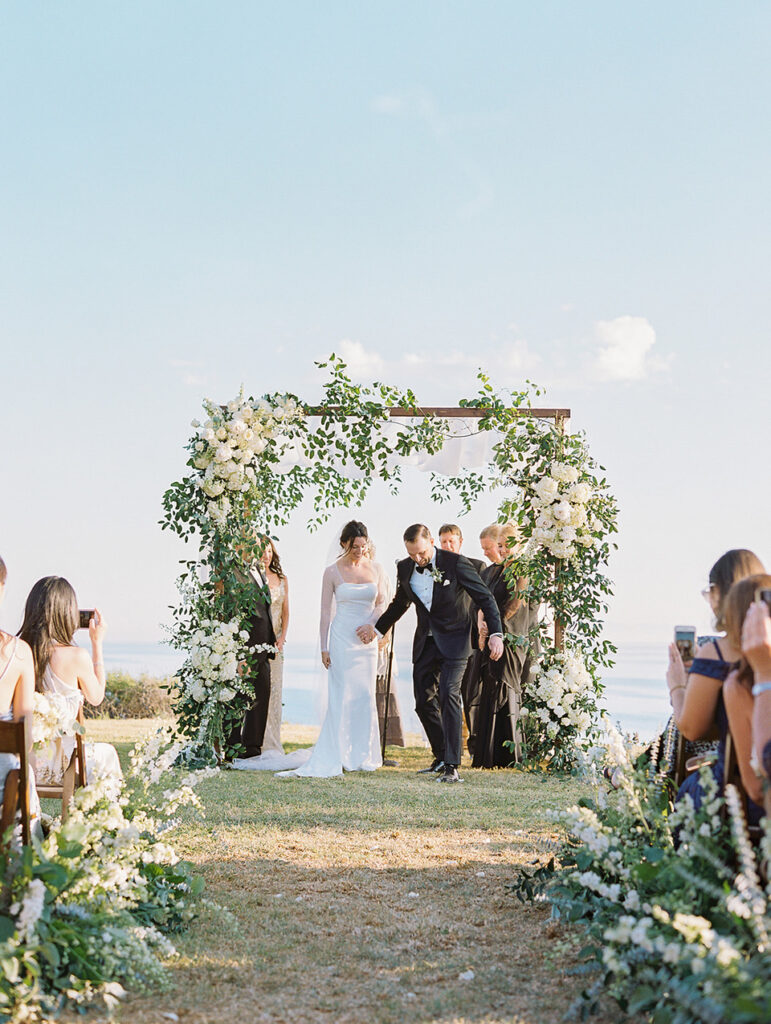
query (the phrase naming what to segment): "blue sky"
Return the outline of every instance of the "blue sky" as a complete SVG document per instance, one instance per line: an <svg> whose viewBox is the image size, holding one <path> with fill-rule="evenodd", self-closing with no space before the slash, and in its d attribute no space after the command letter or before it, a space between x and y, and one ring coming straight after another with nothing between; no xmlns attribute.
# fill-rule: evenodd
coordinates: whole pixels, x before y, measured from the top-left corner
<svg viewBox="0 0 771 1024"><path fill-rule="evenodd" d="M85 604L103 603L116 639L153 639L172 599L178 545L157 529L162 489L183 470L182 445L204 394L225 401L244 382L249 392L288 389L312 399L319 387L312 360L342 350L357 376L411 384L425 403L452 402L473 391L476 368L482 364L502 386L519 386L526 375L548 387L548 401L569 407L610 475L622 508L621 548L611 569L618 586L609 629L619 639L668 639L673 621L708 624L698 591L713 560L729 546L751 546L771 564L767 459L769 354L768 53L771 11L766 3L205 3L5 4L0 11L0 133L0 324L4 497L0 504L0 549L12 574L2 624L15 629L23 597L38 575L58 571L73 580ZM315 627L316 582L328 541L306 538L299 522L281 539L296 589L298 632L311 636ZM426 504L425 483L415 480L386 512L381 500L362 510L389 556L397 551L402 518L445 518ZM467 525L472 535L493 510L484 505Z"/></svg>

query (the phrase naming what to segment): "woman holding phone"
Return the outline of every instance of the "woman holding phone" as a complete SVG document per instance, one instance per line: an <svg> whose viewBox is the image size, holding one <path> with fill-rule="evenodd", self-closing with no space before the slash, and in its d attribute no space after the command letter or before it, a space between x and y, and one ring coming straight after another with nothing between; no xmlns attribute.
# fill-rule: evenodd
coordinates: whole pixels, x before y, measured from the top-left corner
<svg viewBox="0 0 771 1024"><path fill-rule="evenodd" d="M670 644L667 680L675 723L684 737L690 741L722 739L727 731L727 721L723 697L723 684L741 657L740 639L729 632L726 636L711 638L697 648L694 659L687 672L676 643ZM732 549L720 557L710 570L708 584L702 592L709 603L715 617L715 628L722 632L726 630L726 608L729 591L737 581L766 572L755 553L745 549ZM691 795L696 807L700 807L702 795L698 772L692 772L685 780L678 793L678 800L687 793ZM717 749L717 771L722 772L722 744Z"/></svg>
<svg viewBox="0 0 771 1024"><path fill-rule="evenodd" d="M88 628L91 645L91 654L73 643L74 632L80 627L80 615L75 591L65 578L50 576L39 580L33 587L27 599L20 637L31 648L34 661L36 688L47 695L60 712L63 723L73 723L84 700L98 706L104 698L106 680L103 656L103 638L106 631L106 624L99 610L95 609L89 619ZM65 735L53 741L45 753L36 757L36 777L40 783L59 784L72 756L75 743L74 735ZM106 776L123 777L115 748L106 743L86 743L87 782Z"/></svg>

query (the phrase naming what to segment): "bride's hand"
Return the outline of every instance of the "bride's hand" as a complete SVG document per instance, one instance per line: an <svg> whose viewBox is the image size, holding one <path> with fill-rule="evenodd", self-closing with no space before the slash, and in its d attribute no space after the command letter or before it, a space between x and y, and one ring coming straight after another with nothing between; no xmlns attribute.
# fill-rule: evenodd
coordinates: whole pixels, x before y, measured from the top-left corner
<svg viewBox="0 0 771 1024"><path fill-rule="evenodd" d="M331 661L328 651L321 651L321 658L322 664L325 669L329 669Z"/></svg>
<svg viewBox="0 0 771 1024"><path fill-rule="evenodd" d="M361 625L363 626L358 627L356 631L357 635L362 642L366 644L370 643L375 637L375 631L372 626L368 624Z"/></svg>

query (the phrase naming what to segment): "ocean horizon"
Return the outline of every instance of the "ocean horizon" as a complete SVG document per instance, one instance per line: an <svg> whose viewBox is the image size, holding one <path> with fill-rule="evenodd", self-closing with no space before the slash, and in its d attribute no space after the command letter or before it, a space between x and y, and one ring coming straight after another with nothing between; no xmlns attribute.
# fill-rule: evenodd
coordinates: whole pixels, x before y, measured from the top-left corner
<svg viewBox="0 0 771 1024"><path fill-rule="evenodd" d="M642 740L649 740L661 731L671 713L665 679L667 660L667 644L630 643L620 645L614 667L602 676L605 687L603 703L610 716L627 732L637 733ZM316 643L287 643L284 671L283 701L285 722L300 725L320 724L324 702L325 678ZM123 671L135 676L143 674L159 677L173 675L182 663L181 655L166 643L144 643L105 644L105 663L107 671ZM399 701L405 730L421 733L421 727L414 710L410 664L410 645L405 643L396 645L395 656L397 671L393 684Z"/></svg>

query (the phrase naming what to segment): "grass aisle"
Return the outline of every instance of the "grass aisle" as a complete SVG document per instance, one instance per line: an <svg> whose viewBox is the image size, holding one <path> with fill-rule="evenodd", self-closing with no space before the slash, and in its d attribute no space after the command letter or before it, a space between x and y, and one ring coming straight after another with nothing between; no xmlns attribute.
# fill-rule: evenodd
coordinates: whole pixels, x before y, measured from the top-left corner
<svg viewBox="0 0 771 1024"><path fill-rule="evenodd" d="M256 1022L448 1022L547 1024L560 1021L580 983L563 972L575 959L576 941L549 921L546 907L523 907L505 889L517 866L533 860L536 837L555 834L545 812L574 803L582 790L577 782L515 772L463 771L464 784L450 787L414 773L428 762L425 749L395 751L400 766L331 780L279 779L268 773L225 772L201 787L208 815L204 823L184 827L176 842L180 852L197 864L207 882L207 895L234 914L236 927L209 910L177 944L183 957L171 969L172 987L168 992L128 999L118 1019L135 1024L161 1024L171 1013L187 1024L221 1021L249 1024ZM129 739L119 723L89 723L89 733L97 738Z"/></svg>

